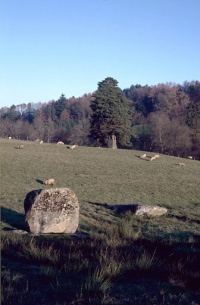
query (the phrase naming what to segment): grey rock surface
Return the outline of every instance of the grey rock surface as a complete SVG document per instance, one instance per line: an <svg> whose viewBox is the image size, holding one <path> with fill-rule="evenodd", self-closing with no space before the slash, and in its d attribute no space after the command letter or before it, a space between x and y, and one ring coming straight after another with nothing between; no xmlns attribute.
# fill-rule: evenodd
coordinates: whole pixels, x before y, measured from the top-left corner
<svg viewBox="0 0 200 305"><path fill-rule="evenodd" d="M25 219L26 226L29 233L34 234L57 233L68 233L72 234L76 232L79 222L79 205L78 200L75 194L71 189L67 188L52 188L50 189L44 189L34 190L28 193L24 201Z"/></svg>
<svg viewBox="0 0 200 305"><path fill-rule="evenodd" d="M145 215L150 216L161 216L167 213L168 211L167 209L159 206L155 206L138 204L121 204L117 205L113 205L109 208L119 213L123 213L129 211L136 215L143 216Z"/></svg>

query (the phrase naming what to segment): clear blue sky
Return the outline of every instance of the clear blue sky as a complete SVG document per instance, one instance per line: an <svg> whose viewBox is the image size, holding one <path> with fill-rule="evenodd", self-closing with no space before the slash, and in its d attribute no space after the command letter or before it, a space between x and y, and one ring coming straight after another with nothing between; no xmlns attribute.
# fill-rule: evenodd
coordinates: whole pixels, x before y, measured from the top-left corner
<svg viewBox="0 0 200 305"><path fill-rule="evenodd" d="M200 0L59 0L0 0L0 57L1 61L0 86L0 107L15 105L32 102L47 102L53 99L57 100L63 92L67 98L73 96L78 97L86 93L93 93L97 88L97 83L108 77L114 77L118 82L121 89L127 88L134 84L149 85L155 85L159 83L173 82L181 84L185 81L200 80Z"/></svg>

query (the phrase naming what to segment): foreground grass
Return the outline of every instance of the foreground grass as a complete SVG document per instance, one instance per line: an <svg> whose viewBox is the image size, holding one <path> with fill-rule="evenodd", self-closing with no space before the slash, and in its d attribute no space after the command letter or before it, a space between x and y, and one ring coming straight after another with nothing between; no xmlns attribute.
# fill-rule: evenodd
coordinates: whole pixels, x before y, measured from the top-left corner
<svg viewBox="0 0 200 305"><path fill-rule="evenodd" d="M61 146L50 144L37 145L36 143L1 139L1 186L2 262L2 304L126 304L198 304L199 281L200 235L199 222L200 208L200 190L199 186L200 170L200 162L162 155L158 161L150 162L139 158L140 152L132 150L117 150L81 147L73 151ZM48 178L55 178L57 187L68 187L74 190L80 202L80 221L79 232L84 233L77 236L48 235L42 236L17 235L12 233L12 229L24 229L24 218L23 201L27 193L33 189L48 188L40 182ZM113 204L127 204L134 203L156 205L167 207L169 212L166 216L158 218L139 218L129 213L119 215L107 207ZM20 143L25 145L23 150L17 149ZM184 162L187 166L179 167L178 162Z"/></svg>
<svg viewBox="0 0 200 305"><path fill-rule="evenodd" d="M3 233L2 240L2 263L3 267L2 274L2 304L120 304L199 304L199 291L200 265L199 260L200 252L198 239L185 243L176 243L170 244L137 238L122 236L116 226L112 233L112 243L108 236L75 237L65 236L23 236Z"/></svg>

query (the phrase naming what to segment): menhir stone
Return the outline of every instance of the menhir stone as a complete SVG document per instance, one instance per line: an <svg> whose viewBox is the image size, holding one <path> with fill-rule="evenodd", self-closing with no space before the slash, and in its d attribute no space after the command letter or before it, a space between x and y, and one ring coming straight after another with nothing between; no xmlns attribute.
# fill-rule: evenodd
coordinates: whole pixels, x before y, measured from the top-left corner
<svg viewBox="0 0 200 305"><path fill-rule="evenodd" d="M71 189L67 188L53 188L51 189L42 189L34 190L28 193L24 201L25 218L25 222L29 233L33 234L56 233L68 233L72 234L76 232L79 222L79 204L75 194Z"/></svg>

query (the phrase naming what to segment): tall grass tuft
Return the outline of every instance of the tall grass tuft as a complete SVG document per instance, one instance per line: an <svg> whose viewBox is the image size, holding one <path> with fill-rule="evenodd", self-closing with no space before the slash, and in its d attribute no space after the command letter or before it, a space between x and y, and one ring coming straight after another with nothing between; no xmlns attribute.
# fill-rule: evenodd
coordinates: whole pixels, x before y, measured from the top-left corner
<svg viewBox="0 0 200 305"><path fill-rule="evenodd" d="M15 290L18 283L22 277L22 275L18 274L11 274L11 273L10 269L2 271L1 277L2 276L1 282L2 288L2 296L1 294L2 299L2 303L8 303L12 298L14 294L15 296Z"/></svg>
<svg viewBox="0 0 200 305"><path fill-rule="evenodd" d="M114 247L122 246L126 244L128 242L133 242L137 240L141 235L141 232L140 225L136 226L138 227L136 228L134 219L129 219L125 217L126 218L117 219L117 221L113 223L109 223L105 228L101 230L100 234L97 236L99 236L106 241L107 245ZM95 237L95 233L91 236Z"/></svg>
<svg viewBox="0 0 200 305"><path fill-rule="evenodd" d="M22 248L20 252L18 253L19 257L24 258L27 260L29 260L41 262L47 262L55 264L59 262L60 256L60 251L56 249L54 249L52 244L48 245L44 244L38 245L35 239L33 238L32 237L27 247L26 243L24 246L22 243Z"/></svg>
<svg viewBox="0 0 200 305"><path fill-rule="evenodd" d="M81 289L79 295L77 296L77 300L82 304L104 304L105 302L106 294L108 291L111 285L111 281L104 269L96 269L90 274L89 274L85 282L81 287Z"/></svg>
<svg viewBox="0 0 200 305"><path fill-rule="evenodd" d="M149 270L153 267L154 263L155 254L156 252L156 248L153 253L154 254L151 254L146 251L145 251L135 259L134 265L136 270Z"/></svg>

